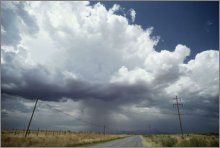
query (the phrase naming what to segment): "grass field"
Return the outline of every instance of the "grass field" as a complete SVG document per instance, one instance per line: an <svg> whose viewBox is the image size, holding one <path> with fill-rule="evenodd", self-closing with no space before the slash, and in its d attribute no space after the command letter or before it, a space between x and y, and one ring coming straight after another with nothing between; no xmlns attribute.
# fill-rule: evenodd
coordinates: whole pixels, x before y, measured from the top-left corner
<svg viewBox="0 0 220 148"><path fill-rule="evenodd" d="M21 130L17 130L15 131L2 131L1 140L1 146L6 147L21 147L19 146L26 147L30 146L35 147L51 147L51 146L55 147L59 146L60 147L67 147L82 146L86 146L91 145L97 143L108 141L128 136L124 134L108 134L104 135L101 133L93 133L73 132L67 131L63 132L59 131L31 131L26 138L24 137L25 133L26 132Z"/></svg>
<svg viewBox="0 0 220 148"><path fill-rule="evenodd" d="M217 134L185 134L183 139L182 140L181 135L174 135L176 134L170 135L166 135L162 134L164 135L144 135L144 137L146 141L150 146L155 147L218 147L219 145L219 135Z"/></svg>
<svg viewBox="0 0 220 148"><path fill-rule="evenodd" d="M85 146L89 146L93 144L104 142L128 136L124 134L108 134L104 135L101 133L89 133L81 132L59 131L31 131L25 139L25 131L19 130L9 130L7 131L2 131L1 140L1 146L6 147L26 147L30 146L35 147L64 147ZM175 134L168 135L163 134L153 135L143 135L146 146L155 147L219 147L219 134L185 134L182 140L181 135Z"/></svg>

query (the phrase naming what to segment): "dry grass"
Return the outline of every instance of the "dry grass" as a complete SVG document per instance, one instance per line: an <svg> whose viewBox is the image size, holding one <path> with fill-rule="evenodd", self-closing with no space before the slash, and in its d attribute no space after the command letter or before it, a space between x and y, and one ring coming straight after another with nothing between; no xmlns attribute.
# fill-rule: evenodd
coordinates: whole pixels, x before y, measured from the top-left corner
<svg viewBox="0 0 220 148"><path fill-rule="evenodd" d="M181 135L173 134L175 135L164 135L160 134L162 135L146 135L144 136L146 140L150 142L152 146L157 147L218 147L219 145L219 136L215 134L186 134L184 135L184 139L181 138Z"/></svg>
<svg viewBox="0 0 220 148"><path fill-rule="evenodd" d="M19 146L26 147L30 146L35 147L61 147L72 146L70 147L77 146L84 146L101 142L103 142L107 141L124 137L128 136L127 135L117 134L108 134L104 135L100 133L92 133L72 132L58 132L52 131L48 132L44 131L40 131L37 136L37 131L31 131L29 135L25 138L24 137L25 132L24 131L20 131L14 132L16 131L11 132L7 131L3 131L2 133L1 146L6 147L21 147Z"/></svg>

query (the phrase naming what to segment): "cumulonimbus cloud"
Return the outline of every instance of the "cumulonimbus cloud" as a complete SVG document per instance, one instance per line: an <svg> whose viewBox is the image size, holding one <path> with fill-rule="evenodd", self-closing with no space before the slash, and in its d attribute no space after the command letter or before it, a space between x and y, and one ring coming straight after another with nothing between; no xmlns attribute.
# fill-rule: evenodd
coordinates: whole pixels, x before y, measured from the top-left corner
<svg viewBox="0 0 220 148"><path fill-rule="evenodd" d="M178 44L175 49L156 51L155 47L159 41L159 37L152 35L153 27L144 29L138 24L129 24L128 18L114 13L121 8L119 5L114 5L109 11L102 3L97 3L91 6L89 2L18 2L3 2L2 23L2 53L1 57L2 67L2 93L20 96L30 99L38 97L42 100L48 101L57 101L65 97L75 100L83 100L85 104L100 111L99 107L90 102L90 100L98 100L101 102L113 102L109 110L116 108L120 111L120 106L133 103L138 104L144 103L147 106L153 106L161 101L167 101L166 98L170 98L180 94L186 101L190 102L191 97L201 102L205 101L213 104L219 93L219 78L218 74L219 70L218 66L219 52L215 50L207 50L197 54L195 58L186 63L184 62L186 57L190 55L190 48L185 45ZM134 23L136 13L132 9L131 14ZM163 104L157 107L163 109Z"/></svg>

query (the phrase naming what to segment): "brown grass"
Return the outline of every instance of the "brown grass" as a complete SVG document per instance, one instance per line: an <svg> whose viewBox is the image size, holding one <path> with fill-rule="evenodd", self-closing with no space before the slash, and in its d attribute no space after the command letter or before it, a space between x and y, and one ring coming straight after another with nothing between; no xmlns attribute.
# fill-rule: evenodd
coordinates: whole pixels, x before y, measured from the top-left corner
<svg viewBox="0 0 220 148"><path fill-rule="evenodd" d="M176 134L170 135L166 135L162 134L160 135L146 135L144 136L147 141L151 143L152 146L157 147L218 147L219 145L219 136L215 134L186 134L184 135L184 139L181 138L181 135Z"/></svg>
<svg viewBox="0 0 220 148"><path fill-rule="evenodd" d="M30 146L35 147L59 147L72 146L70 147L77 146L84 146L101 142L109 141L115 139L116 139L128 136L127 135L117 134L108 134L104 135L100 133L92 133L72 132L60 132L52 131L48 132L44 131L40 131L37 137L37 131L31 131L29 135L25 138L24 136L25 132L23 131L16 131L18 132L12 131L3 131L1 137L2 135L1 142L1 146L6 147L21 147L19 146L26 147Z"/></svg>

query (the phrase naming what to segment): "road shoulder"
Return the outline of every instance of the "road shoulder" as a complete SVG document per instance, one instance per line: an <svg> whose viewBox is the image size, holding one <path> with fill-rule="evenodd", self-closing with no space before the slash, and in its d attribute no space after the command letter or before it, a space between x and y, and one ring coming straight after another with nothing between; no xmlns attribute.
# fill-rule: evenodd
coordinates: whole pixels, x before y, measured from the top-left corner
<svg viewBox="0 0 220 148"><path fill-rule="evenodd" d="M141 138L143 147L154 147L153 143L149 140L148 140L143 136L141 134Z"/></svg>

